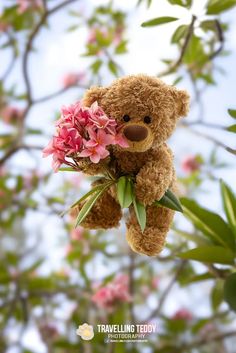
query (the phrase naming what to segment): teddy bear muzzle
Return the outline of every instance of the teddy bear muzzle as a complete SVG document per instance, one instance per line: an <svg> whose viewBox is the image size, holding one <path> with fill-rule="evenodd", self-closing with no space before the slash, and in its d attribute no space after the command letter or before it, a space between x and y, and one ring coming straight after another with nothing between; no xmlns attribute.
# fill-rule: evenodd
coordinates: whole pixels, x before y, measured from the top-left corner
<svg viewBox="0 0 236 353"><path fill-rule="evenodd" d="M148 130L146 127L138 125L130 125L126 127L123 132L126 138L130 141L134 142L138 142L142 141L146 139L148 135Z"/></svg>

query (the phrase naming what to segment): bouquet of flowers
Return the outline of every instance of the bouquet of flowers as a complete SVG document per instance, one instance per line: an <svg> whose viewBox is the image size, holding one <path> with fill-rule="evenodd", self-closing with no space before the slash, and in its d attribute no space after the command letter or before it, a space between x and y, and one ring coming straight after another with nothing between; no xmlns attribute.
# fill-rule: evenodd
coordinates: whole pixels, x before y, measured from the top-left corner
<svg viewBox="0 0 236 353"><path fill-rule="evenodd" d="M91 164L95 165L103 159L103 176L101 179L102 183L94 187L85 195L73 204L69 210L84 202L76 221L76 227L83 221L100 196L110 187L116 183L117 189L117 196L122 208L126 208L133 204L140 227L144 231L146 224L146 214L145 207L136 199L134 191L134 177L130 175L117 176L109 167L108 159L112 158L110 151L112 145L117 145L123 148L128 147L128 143L120 132L121 128L113 118L107 116L101 107L95 102L89 107L85 107L80 101L67 107L65 105L61 110L61 117L56 123L56 133L43 152L44 157L51 155L53 159L52 166L55 172L59 171L86 171L86 165ZM162 199L155 202L155 205L167 207L177 211L183 212L180 203L176 196L168 189ZM67 167L60 168L65 164Z"/></svg>

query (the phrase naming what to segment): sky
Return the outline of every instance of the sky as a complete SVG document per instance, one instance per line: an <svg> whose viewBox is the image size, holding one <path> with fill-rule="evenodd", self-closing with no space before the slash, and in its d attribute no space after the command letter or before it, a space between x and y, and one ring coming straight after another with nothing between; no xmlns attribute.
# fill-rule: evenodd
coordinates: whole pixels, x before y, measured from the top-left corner
<svg viewBox="0 0 236 353"><path fill-rule="evenodd" d="M169 43L170 36L179 24L185 24L190 22L191 15L181 8L171 6L164 0L153 1L153 5L148 9L144 6L135 9L135 1L113 0L118 7L129 11L127 35L129 39L129 53L117 59L127 74L147 73L145 74L155 75L163 69L162 58L175 57L176 51ZM75 21L68 18L65 11L61 11L51 22L52 31L43 30L38 39L37 44L38 51L37 55L32 55L30 68L35 97L39 97L58 90L61 86L62 76L68 72L85 70L88 65L88 59L80 57L84 50L84 44L88 34L86 28L81 28L77 31L66 34L62 31ZM231 20L231 27L226 46L232 50L232 56L219 60L219 64L226 70L227 76L219 76L218 86L210 88L204 96L206 121L221 124L233 123L227 114L227 108L236 108L235 93L236 71L235 67L236 57L236 33L235 10L224 15L225 20ZM72 103L79 98L77 92L72 90L66 94L47 103L42 104L32 111L29 121L30 126L36 128L44 128L47 132L48 138L39 142L46 144L54 130L53 122L54 114L62 105ZM57 249L49 258L51 268L57 268L58 262L64 255L64 247L58 247L58 240L54 235L58 237L61 232L60 223L56 217L47 218L43 215L34 215L33 232L35 232L37 227L41 229L44 242L51 249ZM170 143L176 155L176 165L178 170L182 158L187 154L202 153L207 156L211 150L211 143L199 139L182 129L178 129ZM140 24L148 19L165 15L170 16L181 17L180 22L153 28L141 28ZM231 185L236 192L236 174L234 157L221 150L219 154L222 160L234 165L231 169L226 170L222 175ZM89 14L93 6L107 3L107 1L89 0L80 2L71 8L82 10L85 15ZM20 169L23 164L30 168L35 168L35 163L29 156L22 152L12 159L12 163L16 164ZM215 185L206 183L205 188L211 190L211 208L217 210L221 207L218 190ZM201 299L203 293L197 294L194 290L187 294L192 296L194 301L199 303L199 312L205 312L206 304L202 304ZM223 141L235 147L235 135L221 134L214 134ZM42 172L51 170L49 158L43 161L39 155L37 164ZM194 14L204 16L203 10L205 1L195 0ZM176 291L180 301L183 305L187 300L186 295L181 289ZM20 80L21 76L18 65L12 76L11 81ZM27 231L32 232L32 215L25 220ZM55 173L52 183L59 184L64 176ZM178 87L191 90L190 85L187 80L183 80ZM167 311L171 311L181 303L168 302ZM94 275L98 277L107 271L106 266L100 265L98 273ZM104 79L105 84L110 84L114 78L108 74ZM125 232L123 224L121 230L113 232L114 236ZM193 111L187 119L194 119L198 111ZM205 202L206 198L203 193L198 196L200 201ZM164 79L168 83L173 83L173 77L168 77ZM203 286L202 290L207 292L208 289ZM52 185L45 191L50 192ZM152 300L149 305L155 305ZM51 1L57 4L58 0ZM87 183L84 188L89 188Z"/></svg>

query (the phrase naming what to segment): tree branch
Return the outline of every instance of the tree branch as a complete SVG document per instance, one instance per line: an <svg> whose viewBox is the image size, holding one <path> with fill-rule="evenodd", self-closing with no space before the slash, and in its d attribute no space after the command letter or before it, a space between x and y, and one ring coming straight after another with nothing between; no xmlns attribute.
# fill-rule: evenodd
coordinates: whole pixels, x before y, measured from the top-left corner
<svg viewBox="0 0 236 353"><path fill-rule="evenodd" d="M236 149L230 147L225 144L214 137L199 131L192 129L187 125L186 124L184 125L182 124L183 127L188 128L190 132L198 136L202 137L207 140L211 141L213 143L217 146L221 147L222 148L228 152L234 155L236 155Z"/></svg>
<svg viewBox="0 0 236 353"><path fill-rule="evenodd" d="M42 103L57 97L65 93L69 90L73 88L87 89L90 87L86 86L78 85L74 85L67 88L63 88L57 91L46 96L40 97L33 100L33 104L37 104Z"/></svg>
<svg viewBox="0 0 236 353"><path fill-rule="evenodd" d="M174 72L182 63L183 59L187 49L188 45L193 34L195 22L196 22L197 18L194 14L192 17L192 19L190 25L189 25L187 33L182 47L180 53L179 57L177 60L171 67L164 71L160 73L159 73L158 77L162 77Z"/></svg>
<svg viewBox="0 0 236 353"><path fill-rule="evenodd" d="M25 50L23 54L23 75L26 87L27 95L28 105L31 106L33 101L32 96L32 92L30 80L29 76L28 67L29 55L32 49L34 41L41 28L49 17L50 16L64 7L77 1L79 0L66 0L49 10L45 10L40 20L31 33L28 40L26 44Z"/></svg>
<svg viewBox="0 0 236 353"><path fill-rule="evenodd" d="M21 150L25 150L29 151L33 149L38 150L43 150L43 148L42 146L26 145L18 145L16 144L11 147L0 160L0 167L11 157L17 152Z"/></svg>
<svg viewBox="0 0 236 353"><path fill-rule="evenodd" d="M182 346L178 352L185 352L189 350L190 349L200 347L210 343L215 342L221 341L227 338L229 338L235 336L236 336L236 331L228 331L230 332L221 333L213 335L208 335L208 336L201 339L196 340Z"/></svg>
<svg viewBox="0 0 236 353"><path fill-rule="evenodd" d="M145 321L146 322L147 322L156 317L160 315L162 308L166 300L169 295L179 276L184 268L186 264L186 261L181 261L179 268L177 268L175 273L173 277L170 281L166 288L163 292L160 298L158 306L150 315Z"/></svg>
<svg viewBox="0 0 236 353"><path fill-rule="evenodd" d="M209 59L212 60L221 53L224 48L224 37L223 30L219 21L216 18L215 23L217 34L218 39L220 43L220 44L219 48L215 51L209 56Z"/></svg>

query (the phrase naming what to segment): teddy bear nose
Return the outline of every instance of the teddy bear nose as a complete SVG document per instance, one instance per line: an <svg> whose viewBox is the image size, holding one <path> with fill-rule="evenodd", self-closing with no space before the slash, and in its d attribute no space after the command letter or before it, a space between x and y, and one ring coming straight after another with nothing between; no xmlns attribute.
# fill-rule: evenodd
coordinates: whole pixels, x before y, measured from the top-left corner
<svg viewBox="0 0 236 353"><path fill-rule="evenodd" d="M148 131L147 128L144 127L139 125L130 125L125 128L123 132L125 136L128 140L133 141L139 142L144 140L148 135Z"/></svg>

